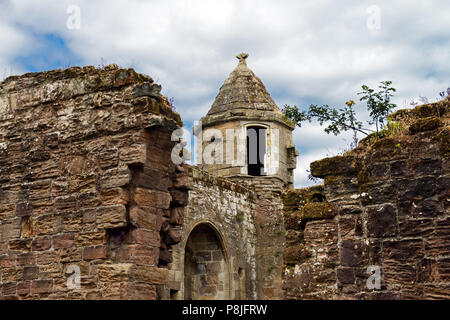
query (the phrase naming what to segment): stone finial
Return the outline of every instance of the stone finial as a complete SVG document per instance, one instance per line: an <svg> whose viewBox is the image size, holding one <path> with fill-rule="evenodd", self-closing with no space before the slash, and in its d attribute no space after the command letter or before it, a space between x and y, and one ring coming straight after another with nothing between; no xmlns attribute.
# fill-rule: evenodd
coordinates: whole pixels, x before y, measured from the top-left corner
<svg viewBox="0 0 450 320"><path fill-rule="evenodd" d="M241 53L236 56L240 61L247 59L249 55L246 53Z"/></svg>
<svg viewBox="0 0 450 320"><path fill-rule="evenodd" d="M246 65L246 60L248 56L248 54L246 53L241 53L237 55L236 58L239 59L239 65Z"/></svg>

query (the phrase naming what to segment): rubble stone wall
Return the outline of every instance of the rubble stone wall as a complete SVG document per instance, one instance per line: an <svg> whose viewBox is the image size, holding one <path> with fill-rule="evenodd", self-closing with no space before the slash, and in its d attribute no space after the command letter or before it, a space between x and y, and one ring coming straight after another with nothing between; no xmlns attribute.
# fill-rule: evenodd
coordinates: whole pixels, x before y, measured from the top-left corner
<svg viewBox="0 0 450 320"><path fill-rule="evenodd" d="M324 185L286 192L283 197L287 244L284 254L284 277L283 286L286 299L450 299L450 210L449 111L450 99L438 103L420 106L410 110L402 110L392 115L390 128L361 141L357 148L343 155L324 159L311 164L311 174L324 179ZM375 279L378 273L380 277L379 287Z"/></svg>
<svg viewBox="0 0 450 320"><path fill-rule="evenodd" d="M169 103L159 92L161 88L149 77L114 66L108 66L103 69L89 67L28 74L18 77L10 77L0 84L0 298L13 299L156 299L168 279L167 259L161 259L160 253L176 241L170 236L177 223L171 223L171 208L183 206L177 199L187 197L187 191L177 189L177 169L170 160L170 152L174 143L170 139L172 130L182 125L179 115L173 112Z"/></svg>

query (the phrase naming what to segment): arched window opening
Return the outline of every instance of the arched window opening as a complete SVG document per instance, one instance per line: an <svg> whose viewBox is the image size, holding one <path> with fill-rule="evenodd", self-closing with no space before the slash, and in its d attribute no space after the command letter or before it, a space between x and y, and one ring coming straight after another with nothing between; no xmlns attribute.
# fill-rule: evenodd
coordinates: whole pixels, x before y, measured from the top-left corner
<svg viewBox="0 0 450 320"><path fill-rule="evenodd" d="M247 128L247 155L248 175L255 176L261 176L266 175L264 167L264 160L266 152L266 128L258 126L251 126Z"/></svg>

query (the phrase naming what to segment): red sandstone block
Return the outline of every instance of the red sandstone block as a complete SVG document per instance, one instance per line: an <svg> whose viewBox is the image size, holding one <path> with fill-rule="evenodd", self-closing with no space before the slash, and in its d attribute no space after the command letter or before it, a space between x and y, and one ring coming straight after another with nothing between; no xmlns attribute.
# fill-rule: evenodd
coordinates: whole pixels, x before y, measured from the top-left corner
<svg viewBox="0 0 450 320"><path fill-rule="evenodd" d="M72 246L74 241L74 234L69 233L71 234L64 234L56 236L53 237L53 248L55 249L68 248Z"/></svg>
<svg viewBox="0 0 450 320"><path fill-rule="evenodd" d="M108 170L104 172L104 176L101 179L101 184L102 188L107 189L113 188L116 187L122 187L130 183L131 177L131 175L128 169L125 171L121 171L117 172L117 168L112 170Z"/></svg>
<svg viewBox="0 0 450 320"><path fill-rule="evenodd" d="M7 253L8 249L7 243L0 243L0 256L1 256Z"/></svg>
<svg viewBox="0 0 450 320"><path fill-rule="evenodd" d="M102 151L99 155L98 160L99 166L104 169L105 169L117 166L118 162L118 153L116 149L117 148L109 148L102 150ZM101 145L106 145L106 141L104 141L99 143L103 144Z"/></svg>
<svg viewBox="0 0 450 320"><path fill-rule="evenodd" d="M10 268L15 267L16 263L16 256L14 255L2 255L4 256L0 256L0 267L3 268Z"/></svg>
<svg viewBox="0 0 450 320"><path fill-rule="evenodd" d="M99 195L94 191L90 191L92 192L88 192L80 193L78 197L77 196L78 205L80 208L84 208L97 207L101 205L101 201Z"/></svg>
<svg viewBox="0 0 450 320"><path fill-rule="evenodd" d="M74 156L71 161L67 166L66 168L69 173L73 175L80 174L82 173L85 163L85 158L81 156Z"/></svg>
<svg viewBox="0 0 450 320"><path fill-rule="evenodd" d="M264 299L273 299L275 295L275 292L274 288L263 288L263 293Z"/></svg>
<svg viewBox="0 0 450 320"><path fill-rule="evenodd" d="M25 253L27 254L22 254L17 256L16 266L32 266L36 264L36 258L34 253Z"/></svg>
<svg viewBox="0 0 450 320"><path fill-rule="evenodd" d="M91 291L86 294L86 300L101 300L102 298L102 292L98 290L94 290L96 291Z"/></svg>
<svg viewBox="0 0 450 320"><path fill-rule="evenodd" d="M8 283L4 283L2 286L2 295L5 296L15 296L17 291L17 283L15 282L10 282Z"/></svg>
<svg viewBox="0 0 450 320"><path fill-rule="evenodd" d="M115 205L117 206L102 207L98 208L97 213L96 220L98 228L107 229L113 228L122 227L127 225L126 213L126 209L124 205Z"/></svg>
<svg viewBox="0 0 450 320"><path fill-rule="evenodd" d="M152 167L146 167L134 177L133 181L135 186L150 189L154 189L162 191L167 191L169 184L169 176L167 171L163 171L155 169Z"/></svg>
<svg viewBox="0 0 450 320"><path fill-rule="evenodd" d="M89 290L96 289L97 287L98 282L97 277L87 276L82 276L80 280L81 289L82 288L85 290Z"/></svg>
<svg viewBox="0 0 450 320"><path fill-rule="evenodd" d="M24 240L13 240L9 241L9 250L12 251L29 252L31 248L32 239L26 239Z"/></svg>
<svg viewBox="0 0 450 320"><path fill-rule="evenodd" d="M150 266L137 264L131 268L130 272L130 276L137 282L141 282L149 284L165 284L168 280L168 270L163 268L159 268L154 266Z"/></svg>
<svg viewBox="0 0 450 320"><path fill-rule="evenodd" d="M130 234L131 241L135 242L136 243L151 246L159 247L160 243L160 236L159 232L155 231L146 230L138 228L139 229L132 230Z"/></svg>
<svg viewBox="0 0 450 320"><path fill-rule="evenodd" d="M185 173L181 174L178 174L175 179L173 186L178 189L187 189L190 187L191 183L191 181L189 175Z"/></svg>
<svg viewBox="0 0 450 320"><path fill-rule="evenodd" d="M136 144L131 146L120 149L119 155L119 159L122 163L131 164L145 164L147 157L146 158L147 153L146 146L145 144Z"/></svg>
<svg viewBox="0 0 450 320"><path fill-rule="evenodd" d="M23 279L26 280L34 280L38 278L39 274L39 267L24 267L23 274Z"/></svg>
<svg viewBox="0 0 450 320"><path fill-rule="evenodd" d="M171 195L167 192L163 192L154 190L150 190L141 188L136 188L133 198L135 202L138 206L154 207L155 208L168 209L170 205L172 199Z"/></svg>
<svg viewBox="0 0 450 320"><path fill-rule="evenodd" d="M44 251L50 249L51 245L51 241L50 237L37 237L39 238L35 238L32 242L32 250L35 251Z"/></svg>
<svg viewBox="0 0 450 320"><path fill-rule="evenodd" d="M36 263L39 265L45 265L50 264L55 262L59 262L59 256L57 252L53 251L48 251L44 252L40 252L36 253Z"/></svg>
<svg viewBox="0 0 450 320"><path fill-rule="evenodd" d="M128 292L127 297L128 299L137 300L155 300L157 299L156 288L154 285L141 284L137 284L132 283L128 284Z"/></svg>
<svg viewBox="0 0 450 320"><path fill-rule="evenodd" d="M125 205L129 202L130 198L130 196L127 190L123 189L124 188L116 187L118 188L113 188L105 190L102 190L101 194L100 195L100 199L102 203L103 206L120 205Z"/></svg>
<svg viewBox="0 0 450 320"><path fill-rule="evenodd" d="M185 190L172 189L170 192L172 199L172 201L175 205L183 207L187 205L189 201L188 196L188 192Z"/></svg>
<svg viewBox="0 0 450 320"><path fill-rule="evenodd" d="M83 253L83 259L86 260L105 259L106 259L107 255L107 247L105 246L98 246L94 247L85 247Z"/></svg>
<svg viewBox="0 0 450 320"><path fill-rule="evenodd" d="M178 227L172 227L166 235L165 240L167 244L175 244L181 241L182 235L181 229Z"/></svg>
<svg viewBox="0 0 450 320"><path fill-rule="evenodd" d="M130 262L143 264L148 265L155 265L157 258L154 249L150 247L143 245L137 244L135 245L131 245L123 246L117 254L116 257L116 261L121 262Z"/></svg>
<svg viewBox="0 0 450 320"><path fill-rule="evenodd" d="M184 207L176 207L171 209L170 223L174 225L182 225L184 222Z"/></svg>
<svg viewBox="0 0 450 320"><path fill-rule="evenodd" d="M25 202L18 202L16 206L16 215L20 217L30 216L31 215L33 210L32 207L31 203Z"/></svg>
<svg viewBox="0 0 450 320"><path fill-rule="evenodd" d="M72 246L68 248L62 248L57 251L59 251L60 263L70 263L74 262L77 263L82 260L82 258L83 248L78 247L74 246Z"/></svg>
<svg viewBox="0 0 450 320"><path fill-rule="evenodd" d="M32 294L38 294L51 293L53 289L53 280L34 280L32 283Z"/></svg>
<svg viewBox="0 0 450 320"><path fill-rule="evenodd" d="M98 265L90 265L89 270L89 275L97 275L98 273Z"/></svg>
<svg viewBox="0 0 450 320"><path fill-rule="evenodd" d="M31 292L31 282L29 281L22 281L24 282L19 282L17 285L17 295L22 296L26 296L30 294Z"/></svg>
<svg viewBox="0 0 450 320"><path fill-rule="evenodd" d="M162 210L154 208L146 207L133 206L130 210L130 220L133 225L137 227L152 230L159 231L158 224L158 216L162 214Z"/></svg>
<svg viewBox="0 0 450 320"><path fill-rule="evenodd" d="M97 269L98 278L100 283L104 284L111 283L115 283L115 284L128 282L130 274L130 270L133 265L125 263L116 263L114 264L104 264L98 265Z"/></svg>

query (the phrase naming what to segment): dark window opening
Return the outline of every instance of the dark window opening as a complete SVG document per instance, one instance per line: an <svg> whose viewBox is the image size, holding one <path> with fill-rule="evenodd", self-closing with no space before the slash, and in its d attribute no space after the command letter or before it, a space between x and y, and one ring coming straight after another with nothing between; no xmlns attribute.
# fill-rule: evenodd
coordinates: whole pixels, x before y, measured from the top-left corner
<svg viewBox="0 0 450 320"><path fill-rule="evenodd" d="M266 152L266 129L262 127L255 126L247 127L247 154L248 174L254 176L259 176L266 175L264 168L264 159Z"/></svg>
<svg viewBox="0 0 450 320"><path fill-rule="evenodd" d="M245 271L241 268L238 269L239 285L239 294L236 298L240 300L245 300L246 296L245 279Z"/></svg>
<svg viewBox="0 0 450 320"><path fill-rule="evenodd" d="M178 290L170 289L170 300L177 300L177 298Z"/></svg>

